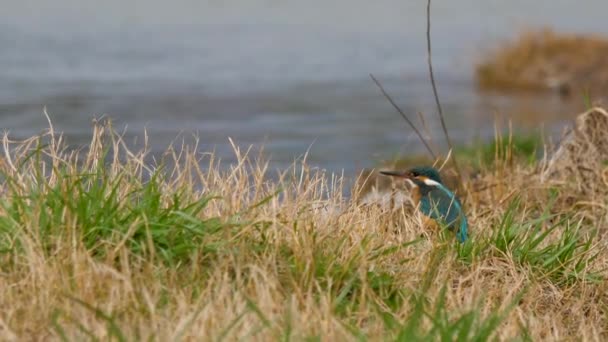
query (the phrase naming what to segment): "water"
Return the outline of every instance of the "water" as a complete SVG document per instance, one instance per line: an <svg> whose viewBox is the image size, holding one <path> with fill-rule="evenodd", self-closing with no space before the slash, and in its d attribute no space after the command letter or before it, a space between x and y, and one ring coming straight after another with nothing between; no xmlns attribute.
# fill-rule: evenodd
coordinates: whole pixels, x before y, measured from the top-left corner
<svg viewBox="0 0 608 342"><path fill-rule="evenodd" d="M273 0L228 1L120 1L42 0L18 1L1 0L0 27L0 126L17 138L33 135L48 127L41 110L46 106L57 130L63 131L73 145L88 142L92 118L104 115L113 118L116 127L128 126L127 139L133 140L147 130L154 152L160 152L178 137L199 136L203 149L214 149L227 163L234 160L227 137L232 137L239 145L263 144L274 165L281 168L309 150L309 162L330 171L351 173L395 155L424 152L421 144L375 87L368 74L376 75L407 113L417 120L416 112L424 112L431 133L439 139L440 130L426 68L425 1L312 0L305 2ZM608 33L603 16L608 9L606 0L587 0L584 6L572 1L559 0L529 1L467 0L459 1L439 0L433 1L433 58L440 93L452 137L459 143L469 143L479 138L487 139L493 136L495 120L505 122L505 114L528 113L542 108L549 115L539 118L511 116L517 130L535 130L543 120L550 131L559 127L584 103L566 104L554 96L519 98L476 93L472 78L474 64L485 53L524 28L549 26L564 31Z"/></svg>

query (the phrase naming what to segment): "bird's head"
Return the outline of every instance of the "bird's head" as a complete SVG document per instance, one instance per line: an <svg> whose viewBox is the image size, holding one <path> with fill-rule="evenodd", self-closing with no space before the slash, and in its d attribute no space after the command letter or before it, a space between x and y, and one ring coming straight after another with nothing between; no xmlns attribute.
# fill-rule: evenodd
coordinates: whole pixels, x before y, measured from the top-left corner
<svg viewBox="0 0 608 342"><path fill-rule="evenodd" d="M384 175L396 177L403 178L412 182L413 184L422 188L435 186L442 183L441 178L439 172L435 168L427 166L418 166L410 169L404 172L400 171L380 171L380 173Z"/></svg>

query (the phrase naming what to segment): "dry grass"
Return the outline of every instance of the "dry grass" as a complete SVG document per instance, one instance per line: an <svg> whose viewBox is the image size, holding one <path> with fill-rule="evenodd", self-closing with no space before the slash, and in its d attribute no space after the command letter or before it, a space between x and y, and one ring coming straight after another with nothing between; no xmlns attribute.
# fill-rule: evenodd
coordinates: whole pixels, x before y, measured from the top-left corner
<svg viewBox="0 0 608 342"><path fill-rule="evenodd" d="M477 83L481 89L516 90L556 90L565 95L571 92L594 91L603 91L608 84L608 38L601 36L589 35L562 34L547 30L525 32L516 40L498 49L477 66L476 73Z"/></svg>
<svg viewBox="0 0 608 342"><path fill-rule="evenodd" d="M109 125L96 125L91 146L80 152L71 151L52 133L17 142L4 138L4 155L0 161L0 340L73 340L94 339L131 340L288 340L419 339L442 340L572 339L601 340L608 338L606 267L608 260L602 223L591 225L582 205L577 213L553 203L560 194L559 185L538 185L538 165L524 166L497 157L496 164L465 184L470 191L465 200L471 223L472 239L460 246L449 233L439 234L423 229L419 218L403 207L364 203L344 197L342 179L298 163L272 180L266 163L235 146L239 163L222 169L213 154L199 152L190 145L168 150L156 167L146 163L146 151L131 152Z"/></svg>

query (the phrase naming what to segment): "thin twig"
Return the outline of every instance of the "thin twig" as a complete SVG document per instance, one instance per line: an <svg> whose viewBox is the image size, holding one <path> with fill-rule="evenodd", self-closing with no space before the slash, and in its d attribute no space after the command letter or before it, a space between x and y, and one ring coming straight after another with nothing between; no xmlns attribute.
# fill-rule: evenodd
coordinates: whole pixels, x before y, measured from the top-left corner
<svg viewBox="0 0 608 342"><path fill-rule="evenodd" d="M424 113L420 111L417 112L422 126L422 131L425 132L425 133L428 138L429 145L433 146L433 142L432 135L426 120L424 117Z"/></svg>
<svg viewBox="0 0 608 342"><path fill-rule="evenodd" d="M431 38L430 34L431 26L430 14L431 0L427 0L427 29L426 33L427 43L427 58L430 78L435 99L436 104L442 127L448 145L450 150L454 150L453 145L449 136L447 128L445 122L443 113L436 86L432 64L432 59ZM456 171L460 179L462 179L462 176L456 160L455 156L452 156L452 160Z"/></svg>
<svg viewBox="0 0 608 342"><path fill-rule="evenodd" d="M431 148L421 133L416 127L413 123L406 115L400 107L396 104L392 98L386 91L380 82L375 78L373 74L369 74L371 78L378 87L382 93L385 97L397 111L406 121L409 125L414 131L425 146L431 155L433 159L437 159L436 155Z"/></svg>

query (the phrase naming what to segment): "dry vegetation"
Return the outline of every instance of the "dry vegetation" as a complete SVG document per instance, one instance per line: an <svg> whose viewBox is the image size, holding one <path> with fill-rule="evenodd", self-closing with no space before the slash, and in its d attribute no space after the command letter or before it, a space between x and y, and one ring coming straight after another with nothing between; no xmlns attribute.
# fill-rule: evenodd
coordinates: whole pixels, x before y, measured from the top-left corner
<svg viewBox="0 0 608 342"><path fill-rule="evenodd" d="M595 35L581 35L556 33L548 29L540 31L523 32L518 39L499 48L481 63L477 66L476 75L478 85L482 89L513 90L556 90L565 96L571 92L602 91L608 86L608 38Z"/></svg>
<svg viewBox="0 0 608 342"><path fill-rule="evenodd" d="M213 154L201 153L186 145L168 151L154 167L146 161L146 151L131 152L109 125L96 125L91 145L82 151L71 151L52 133L17 142L4 138L4 154L0 162L0 340L236 340L313 340L394 339L405 340L570 339L605 340L608 336L606 268L608 255L605 245L605 201L591 203L553 183L539 183L540 165L514 162L509 148L497 151L494 163L464 183L469 194L462 195L470 218L472 239L460 246L450 234L427 231L406 207L363 203L356 188L350 198L343 197L343 180L300 163L280 173L272 182L266 162L235 147L239 163L222 169ZM566 194L579 203L575 211L561 200Z"/></svg>

